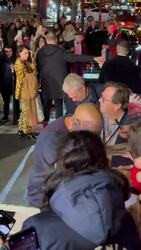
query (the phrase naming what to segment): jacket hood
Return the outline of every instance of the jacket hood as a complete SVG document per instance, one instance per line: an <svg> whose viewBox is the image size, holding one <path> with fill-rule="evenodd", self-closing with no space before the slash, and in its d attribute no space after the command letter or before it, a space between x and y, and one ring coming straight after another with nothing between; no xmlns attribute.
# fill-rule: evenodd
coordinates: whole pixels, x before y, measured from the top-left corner
<svg viewBox="0 0 141 250"><path fill-rule="evenodd" d="M55 45L49 44L47 45L46 45L41 49L45 56L51 56L57 52L58 52L59 47Z"/></svg>
<svg viewBox="0 0 141 250"><path fill-rule="evenodd" d="M74 177L73 180L61 183L59 187L53 195L50 200L50 205L53 211L70 227L75 231L85 238L91 242L96 246L106 241L108 237L116 234L120 228L121 224L125 211L123 193L113 179L108 174L103 171L101 171L93 174Z"/></svg>

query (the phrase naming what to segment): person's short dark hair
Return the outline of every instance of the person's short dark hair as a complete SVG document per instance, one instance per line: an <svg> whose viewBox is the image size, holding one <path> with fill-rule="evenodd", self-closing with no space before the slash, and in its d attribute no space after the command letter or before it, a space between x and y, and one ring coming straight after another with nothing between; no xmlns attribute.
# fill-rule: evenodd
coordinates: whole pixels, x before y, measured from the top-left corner
<svg viewBox="0 0 141 250"><path fill-rule="evenodd" d="M141 122L140 122L130 125L128 133L128 142L131 152L133 156L134 157L136 158L141 156Z"/></svg>
<svg viewBox="0 0 141 250"><path fill-rule="evenodd" d="M19 47L18 45L17 52L17 58L21 52L25 49L28 49L29 51L29 47L28 47L24 45L20 45Z"/></svg>
<svg viewBox="0 0 141 250"><path fill-rule="evenodd" d="M26 25L24 24L22 24L21 29L24 28L26 28Z"/></svg>
<svg viewBox="0 0 141 250"><path fill-rule="evenodd" d="M128 105L131 92L131 91L127 86L126 84L114 82L113 81L111 82L107 82L105 85L104 89L108 88L109 87L114 87L116 90L115 94L113 95L112 102L115 104L120 104L122 105L122 109L125 110L129 109L128 108Z"/></svg>
<svg viewBox="0 0 141 250"><path fill-rule="evenodd" d="M69 25L73 23L71 21L67 21L66 24L67 25Z"/></svg>
<svg viewBox="0 0 141 250"><path fill-rule="evenodd" d="M8 50L7 49L9 50L10 48L13 52L13 47L8 45L7 44L4 48L4 50Z"/></svg>
<svg viewBox="0 0 141 250"><path fill-rule="evenodd" d="M112 178L118 185L120 189L121 187L124 198L124 201L128 200L130 195L130 187L128 179L127 180L126 175L125 177L122 173L115 169L111 169L109 172L109 176L110 174Z"/></svg>
<svg viewBox="0 0 141 250"><path fill-rule="evenodd" d="M63 138L58 148L59 148L58 153L58 160L56 164L55 165L56 167L48 178L46 184L45 190L46 196L45 194L46 199L50 198L50 197L56 189L59 184L63 181L71 179L72 177L87 174L91 174L99 170L108 170L109 168L109 162L106 153L105 146L98 135L88 131L80 131L78 132L73 132L69 133L66 137Z"/></svg>
<svg viewBox="0 0 141 250"><path fill-rule="evenodd" d="M46 35L46 40L49 41L56 41L57 38L55 32L51 31L48 31Z"/></svg>
<svg viewBox="0 0 141 250"><path fill-rule="evenodd" d="M118 44L116 45L121 47L128 52L130 51L130 46L128 41L124 40L120 40L116 43Z"/></svg>
<svg viewBox="0 0 141 250"><path fill-rule="evenodd" d="M39 47L39 43L41 38L43 38L45 42L46 45L46 40L45 36L41 35L38 37L37 38L35 42L35 52Z"/></svg>

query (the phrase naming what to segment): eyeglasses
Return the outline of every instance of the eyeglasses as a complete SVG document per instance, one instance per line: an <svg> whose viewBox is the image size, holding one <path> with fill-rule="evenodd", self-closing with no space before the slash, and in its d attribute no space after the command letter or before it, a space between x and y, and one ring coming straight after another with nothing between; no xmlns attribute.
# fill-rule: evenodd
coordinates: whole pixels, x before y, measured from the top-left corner
<svg viewBox="0 0 141 250"><path fill-rule="evenodd" d="M103 102L112 102L112 100L108 99L106 99L102 94L100 98L102 101Z"/></svg>

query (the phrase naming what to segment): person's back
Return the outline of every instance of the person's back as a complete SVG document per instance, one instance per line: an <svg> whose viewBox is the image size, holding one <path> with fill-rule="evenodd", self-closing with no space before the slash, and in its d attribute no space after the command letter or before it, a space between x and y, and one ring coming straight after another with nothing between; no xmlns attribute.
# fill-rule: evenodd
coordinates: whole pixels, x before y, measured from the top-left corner
<svg viewBox="0 0 141 250"><path fill-rule="evenodd" d="M100 83L104 83L108 81L120 82L124 83L134 92L140 94L141 92L141 80L139 76L140 74L139 66L138 68L128 57L122 56L117 56L113 59L108 61L104 64L100 74L99 81Z"/></svg>
<svg viewBox="0 0 141 250"><path fill-rule="evenodd" d="M139 250L138 244L139 244L137 232L131 218L125 214L127 214L125 208L124 201L128 199L129 191L129 187L128 180L121 174L115 170L109 170L109 163L106 154L105 147L98 135L87 131L81 131L77 132L72 132L63 138L61 143L59 143L58 153L59 157L55 164L55 168L50 173L44 185L44 204L51 209L28 219L24 224L24 228L35 227L39 241L42 250L79 250L92 250L99 245L115 243L120 245L120 249ZM124 230L126 225L128 225L128 230ZM120 236L120 231L123 234Z"/></svg>
<svg viewBox="0 0 141 250"><path fill-rule="evenodd" d="M62 85L65 78L67 74L67 62L73 63L74 62L92 62L94 58L92 56L82 55L76 55L72 53L68 52L61 48L57 46L57 39L54 33L49 32L46 37L47 43L44 47L39 50L36 57L39 75L41 79L42 97L44 109L45 117L45 121L49 121L50 112L52 101L53 98L54 100L55 107L56 113L56 118L62 116L63 112L63 96L64 94L62 89Z"/></svg>
<svg viewBox="0 0 141 250"><path fill-rule="evenodd" d="M64 223L53 211L49 210L40 213L31 217L24 222L22 230L25 230L33 226L36 230L41 250L95 250L93 243L83 237ZM108 250L120 249L121 250L140 250L139 244L139 240L135 225L133 220L130 214L127 211L124 216L122 225L121 229L118 233L113 239L108 242L103 246L95 248L98 250L105 250L105 246L106 244ZM123 246L124 241L127 247ZM115 248L115 246L118 247L120 248Z"/></svg>
<svg viewBox="0 0 141 250"><path fill-rule="evenodd" d="M129 50L128 42L126 41L120 41L117 45L117 56L114 58L104 63L100 73L99 80L100 83L104 83L108 81L120 82L125 84L134 92L140 94L141 92L141 85L140 70L138 66L136 66L128 56Z"/></svg>
<svg viewBox="0 0 141 250"><path fill-rule="evenodd" d="M62 84L64 79L67 74L66 62L64 57L63 56L63 50L55 45L48 44L38 51L37 56L37 63L41 79L42 79L42 84L43 91L46 91L49 96L52 97L51 95L52 91L54 95L52 96L58 98L63 95L62 88ZM53 84L50 83L54 82L53 83Z"/></svg>

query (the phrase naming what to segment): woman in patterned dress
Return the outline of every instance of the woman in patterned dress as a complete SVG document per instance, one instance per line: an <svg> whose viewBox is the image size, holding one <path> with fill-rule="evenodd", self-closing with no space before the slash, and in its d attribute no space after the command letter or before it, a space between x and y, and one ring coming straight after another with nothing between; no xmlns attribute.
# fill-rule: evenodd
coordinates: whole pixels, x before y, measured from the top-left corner
<svg viewBox="0 0 141 250"><path fill-rule="evenodd" d="M15 64L16 80L16 85L15 98L19 100L21 100L22 108L19 121L19 130L18 134L20 135L24 135L28 134L32 132L32 127L29 122L29 118L31 121L31 117L29 117L28 113L31 109L27 104L24 99L25 94L24 85L24 78L26 74L27 73L32 72L36 73L36 66L34 58L32 57L30 63L29 56L29 48L28 50L25 46L21 45L18 49L18 57L16 60ZM35 111L35 106L34 109ZM34 101L35 103L35 100Z"/></svg>

